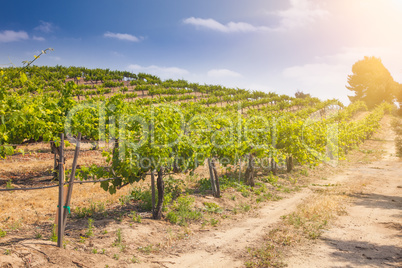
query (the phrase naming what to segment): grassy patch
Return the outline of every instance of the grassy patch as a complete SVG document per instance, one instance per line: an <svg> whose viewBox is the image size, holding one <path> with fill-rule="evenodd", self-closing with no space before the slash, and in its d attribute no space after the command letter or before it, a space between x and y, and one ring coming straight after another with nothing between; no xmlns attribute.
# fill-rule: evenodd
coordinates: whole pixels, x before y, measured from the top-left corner
<svg viewBox="0 0 402 268"><path fill-rule="evenodd" d="M104 212L105 210L105 204L102 202L92 202L91 200L89 207L78 207L74 209L75 216L78 218L82 218L91 217L95 215L96 214L100 214Z"/></svg>
<svg viewBox="0 0 402 268"><path fill-rule="evenodd" d="M221 207L215 203L211 202L205 202L203 203L205 207L205 211L212 213L220 214L223 211Z"/></svg>
<svg viewBox="0 0 402 268"><path fill-rule="evenodd" d="M125 198L129 199L127 200L137 201L140 209L146 211L151 211L152 209L152 195L151 190L143 190L139 187L135 187L131 192L129 196Z"/></svg>
<svg viewBox="0 0 402 268"><path fill-rule="evenodd" d="M185 195L187 196L181 196L176 199L173 203L170 208L171 211L167 214L167 220L171 222L173 224L178 224L182 226L187 226L189 221L193 221L202 219L204 217L203 216L200 210L194 208L194 202L196 200L192 197Z"/></svg>

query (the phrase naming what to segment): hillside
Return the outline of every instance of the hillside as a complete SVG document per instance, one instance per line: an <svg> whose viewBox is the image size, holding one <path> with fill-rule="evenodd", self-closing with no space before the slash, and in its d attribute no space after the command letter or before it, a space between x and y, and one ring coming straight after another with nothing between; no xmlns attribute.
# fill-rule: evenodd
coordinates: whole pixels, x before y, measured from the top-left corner
<svg viewBox="0 0 402 268"><path fill-rule="evenodd" d="M353 176L362 176L370 169L369 164L377 160L376 167L386 163L382 161L384 133L390 133L390 118L384 115L392 110L392 106L385 103L368 112L364 103L356 102L346 107L335 100L322 101L307 95L302 98L210 85L191 84L183 80L160 80L157 76L107 70L57 66L53 67L30 67L22 73L13 68L3 69L0 75L0 103L1 111L0 138L0 249L4 251L0 264L5 267L26 265L32 266L128 267L132 265L156 267L183 267L212 266L255 267L280 266L289 249L275 246L261 249L261 233L268 232L268 246L275 234L293 245L307 237L317 239L332 222L336 215L322 215L315 211L305 219L296 212L309 210L300 206L333 196L342 201L355 194L353 180L347 173L356 169ZM64 169L66 181L76 179L70 204L60 200L57 187ZM63 206L68 217L63 242L57 249L58 232L55 223L58 204ZM292 235L287 236L284 221L297 217L300 226L289 224ZM390 179L401 171L399 162L393 157ZM342 202L334 202L334 212L343 213ZM74 176L74 152L79 152L77 171ZM265 261L264 252L275 257ZM386 156L395 148L388 145ZM83 139L78 147L78 138L81 134ZM370 184L369 177L363 184Z"/></svg>

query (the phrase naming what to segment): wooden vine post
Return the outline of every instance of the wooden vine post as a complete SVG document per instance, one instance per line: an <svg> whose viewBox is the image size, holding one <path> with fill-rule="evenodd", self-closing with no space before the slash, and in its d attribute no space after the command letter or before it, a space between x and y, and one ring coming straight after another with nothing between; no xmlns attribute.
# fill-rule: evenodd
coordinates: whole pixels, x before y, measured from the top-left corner
<svg viewBox="0 0 402 268"><path fill-rule="evenodd" d="M62 133L60 138L59 157L59 189L58 210L58 217L57 221L58 229L58 235L57 246L61 248L63 245L63 236L64 232L63 215L64 210L63 207L64 196L63 192L64 184L64 134Z"/></svg>
<svg viewBox="0 0 402 268"><path fill-rule="evenodd" d="M77 165L78 156L80 148L81 133L79 133L76 146L73 162L73 164L68 187L67 192L64 192L65 169L64 142L64 134L61 134L60 139L60 145L58 148L59 159L58 163L59 175L59 194L57 210L56 216L57 234L57 247L63 247L63 242L64 232L67 220L67 216L70 212L70 206L73 187Z"/></svg>
<svg viewBox="0 0 402 268"><path fill-rule="evenodd" d="M72 166L72 170L70 176L67 195L65 204L64 208L63 221L63 233L66 226L67 218L67 212L69 215L70 211L70 206L74 181L75 180L75 176L77 165L78 157L80 148L81 134L82 133L79 133L77 139L76 145L73 162Z"/></svg>

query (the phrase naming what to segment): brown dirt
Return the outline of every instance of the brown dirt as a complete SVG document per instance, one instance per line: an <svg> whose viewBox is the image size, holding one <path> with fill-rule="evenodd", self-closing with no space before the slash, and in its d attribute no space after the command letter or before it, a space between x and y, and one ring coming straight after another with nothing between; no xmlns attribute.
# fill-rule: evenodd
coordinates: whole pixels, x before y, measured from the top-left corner
<svg viewBox="0 0 402 268"><path fill-rule="evenodd" d="M104 203L106 207L105 211L95 216L93 238L79 239L84 236L87 229L87 219L70 219L66 231L66 249L59 249L49 240L57 196L57 189L26 192L0 193L0 228L8 229L6 237L0 237L0 267L107 267L180 267L243 267L246 253L246 247L258 245L263 235L277 226L281 221L281 217L290 213L315 193L320 186L311 184L313 182L337 184L352 188L351 193L356 193L345 202L345 208L349 215L339 218L332 227L325 232L321 239L299 245L286 254L286 261L290 267L401 267L401 208L402 204L401 187L402 162L394 156L393 134L390 129L390 118L383 119L383 129L373 139L366 142L352 153L335 168L323 165L308 171L310 183L297 174L292 172L292 177L298 177L302 190L290 193L280 193L282 200L257 204L254 199L244 199L239 192L229 189L224 192L224 198L218 199L202 195L196 195L196 204L207 202L214 202L229 209L223 213L226 217L219 218L218 226L191 224L186 228L163 221L151 221L149 212L140 212L142 223L133 222L128 213L136 208L132 204L120 205L118 199L131 191L129 187L123 188L115 195L111 196L96 185L78 185L74 189L72 206L86 207L91 200L93 204ZM1 162L0 178L7 179L6 173L15 172L24 167L24 161L15 158ZM235 215L229 210L242 202L249 202L252 208L250 212ZM28 168L41 173L52 160L44 154L45 161L39 166L34 164ZM114 245L118 229L121 229L124 248ZM201 179L207 175L207 170L199 170L198 174ZM83 160L89 162L94 156L89 154ZM35 238L40 231L44 238ZM236 201L230 200L235 195Z"/></svg>

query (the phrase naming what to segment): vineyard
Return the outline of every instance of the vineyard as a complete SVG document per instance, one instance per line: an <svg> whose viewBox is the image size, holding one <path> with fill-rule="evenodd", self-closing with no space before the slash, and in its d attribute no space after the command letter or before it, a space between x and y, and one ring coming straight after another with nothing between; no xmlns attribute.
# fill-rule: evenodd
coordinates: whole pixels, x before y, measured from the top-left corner
<svg viewBox="0 0 402 268"><path fill-rule="evenodd" d="M181 80L164 80L149 74L74 67L42 67L32 66L24 69L8 68L0 70L0 160L4 166L25 157L31 161L39 161L43 153L48 165L31 177L20 170L15 177L25 176L23 185L18 185L0 168L0 189L9 201L20 188L38 187L58 184L57 179L64 170L59 168L63 158L58 157L64 143L67 157L71 160L74 147L81 140L81 150L76 173L70 162L66 164L66 178L75 176L78 182L97 182L104 191L117 196L122 207L130 205L130 217L124 210L117 216L111 212L108 217L129 218L138 225L147 218L151 222L158 220L182 230L190 225L209 226L214 227L235 210L250 211L249 198L258 203L282 198L268 190L285 191L299 188L294 174L301 174L308 178L308 169L323 164L332 169L352 150L371 137L379 127L384 114L392 110L392 105L384 103L369 111L364 103L357 101L346 107L337 100L322 101L308 95L296 97L213 85L202 85ZM93 235L93 217L98 221L106 217L105 206L100 203L85 207L71 207L70 219L72 223L84 219L88 221L88 232L73 239L85 241ZM6 216L7 208L0 207L0 237L4 239L17 228L11 227L24 218ZM47 233L54 232L50 219L36 222ZM238 208L223 209L223 203L242 199ZM115 245L125 252L125 246L117 229ZM144 246L138 251L145 255L156 250ZM35 177L48 178L38 182ZM121 194L127 188L129 193ZM119 259L114 252L113 259ZM74 192L72 199L78 198Z"/></svg>

